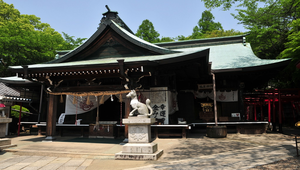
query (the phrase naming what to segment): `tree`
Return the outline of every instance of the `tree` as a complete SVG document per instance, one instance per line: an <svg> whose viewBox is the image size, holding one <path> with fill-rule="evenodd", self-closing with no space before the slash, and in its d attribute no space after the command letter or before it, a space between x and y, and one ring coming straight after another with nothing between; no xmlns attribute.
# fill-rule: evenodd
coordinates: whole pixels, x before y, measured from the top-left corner
<svg viewBox="0 0 300 170"><path fill-rule="evenodd" d="M193 39L200 39L203 34L202 35L201 31L198 26L196 26L193 28L193 32L190 38Z"/></svg>
<svg viewBox="0 0 300 170"><path fill-rule="evenodd" d="M221 37L228 36L241 35L245 33L238 31L237 31L233 29L229 30L225 30L221 29L223 30L214 30L210 32L208 32L202 35L201 37L204 38L208 38Z"/></svg>
<svg viewBox="0 0 300 170"><path fill-rule="evenodd" d="M158 41L161 42L173 42L174 40L174 38L168 37L163 37Z"/></svg>
<svg viewBox="0 0 300 170"><path fill-rule="evenodd" d="M300 85L300 70L295 67L295 66L300 60L300 19L295 19L290 25L291 29L289 30L289 34L287 38L288 40L286 44L285 42L285 49L282 53L281 51L279 58L292 58L291 64L281 73L280 77L280 81L278 82L280 87L287 87L285 88L292 87L299 87Z"/></svg>
<svg viewBox="0 0 300 170"><path fill-rule="evenodd" d="M267 3L265 2L270 2L273 0L200 0L204 2L206 8L210 9L215 8L222 7L223 10L228 10L235 4L239 4L236 6L240 7L244 7L246 8L258 2Z"/></svg>
<svg viewBox="0 0 300 170"><path fill-rule="evenodd" d="M40 63L48 61L54 59L57 50L65 48L66 43L60 33L51 28L49 24L45 23L41 23L40 18L33 15L27 15L21 14L11 3L10 5L6 3L2 0L0 0L0 56L1 62L6 64L0 64L0 76L6 76L10 75L7 70L8 66L19 65L24 65Z"/></svg>
<svg viewBox="0 0 300 170"><path fill-rule="evenodd" d="M221 25L221 23L217 22L216 24L213 20L215 19L213 15L210 11L206 10L203 12L202 13L202 17L199 19L198 24L198 25L193 28L193 32L191 36L192 39L197 39L201 38L202 35L212 31L215 30L221 30L223 29Z"/></svg>
<svg viewBox="0 0 300 170"><path fill-rule="evenodd" d="M63 33L63 36L65 40L65 45L62 50L66 50L73 49L81 45L87 38L78 38L74 39L74 36L71 36L65 33L66 32L61 32Z"/></svg>
<svg viewBox="0 0 300 170"><path fill-rule="evenodd" d="M139 27L137 31L136 36L137 36L144 40L152 43L159 42L159 38L160 34L155 30L153 25L152 22L151 22L147 19L142 22L142 23Z"/></svg>
<svg viewBox="0 0 300 170"><path fill-rule="evenodd" d="M178 41L188 40L192 39L190 37L186 37L182 35L180 35L174 38L174 39Z"/></svg>
<svg viewBox="0 0 300 170"><path fill-rule="evenodd" d="M241 22L246 28L250 30L247 39L251 44L253 50L256 55L261 58L273 59L276 58L292 58L292 63L280 74L282 75L275 80L277 83L277 87L297 87L300 83L298 70L295 69L295 64L294 62L299 60L299 53L298 49L300 48L299 39L299 27L300 5L300 0L230 0L226 1L220 0L203 0L208 8L220 7L221 5L225 10L229 9L235 2L241 3L237 7L244 7L244 9L238 9L238 14L233 16ZM262 7L258 7L258 2L260 2L260 6L265 5Z"/></svg>
<svg viewBox="0 0 300 170"><path fill-rule="evenodd" d="M199 19L198 24L199 30L200 30L202 34L204 34L211 31L216 30L221 30L223 29L221 25L221 23L217 22L216 24L213 20L215 19L213 15L210 11L206 10L202 13L202 16L200 20Z"/></svg>

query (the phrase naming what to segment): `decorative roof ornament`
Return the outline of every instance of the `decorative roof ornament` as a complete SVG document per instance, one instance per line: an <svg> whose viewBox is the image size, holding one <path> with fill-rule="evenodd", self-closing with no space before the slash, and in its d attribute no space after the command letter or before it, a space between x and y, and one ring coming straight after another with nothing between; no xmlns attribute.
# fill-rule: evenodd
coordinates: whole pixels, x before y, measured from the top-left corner
<svg viewBox="0 0 300 170"><path fill-rule="evenodd" d="M110 7L109 9L108 5L105 5L106 9L107 7L108 12L110 12Z"/></svg>
<svg viewBox="0 0 300 170"><path fill-rule="evenodd" d="M107 6L109 5L105 5L105 7L106 7L108 11L102 14L103 16L100 22L98 29L100 28L103 23L103 25L107 25L111 24L111 21L113 21L119 25L121 27L125 29L131 33L134 34L130 29L123 21L118 15L118 12L116 11L111 11L109 7Z"/></svg>

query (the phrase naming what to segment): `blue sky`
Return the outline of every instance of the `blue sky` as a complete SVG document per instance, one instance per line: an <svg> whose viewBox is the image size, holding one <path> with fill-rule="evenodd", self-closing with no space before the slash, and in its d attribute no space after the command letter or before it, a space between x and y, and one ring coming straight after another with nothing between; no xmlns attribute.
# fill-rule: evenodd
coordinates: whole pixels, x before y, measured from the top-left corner
<svg viewBox="0 0 300 170"><path fill-rule="evenodd" d="M135 34L143 20L148 19L153 23L155 30L159 32L161 37L176 37L179 35L187 36L192 34L193 28L201 17L202 12L206 9L203 2L200 0L138 0L59 0L4 0L5 3L11 4L23 14L32 14L38 17L40 17L42 22L50 24L50 26L60 33L64 32L76 38L89 38L95 32L102 17L102 13L107 11L104 5L108 5L112 11L117 11L120 17ZM241 31L246 31L242 25L229 14L232 13L236 13L234 9L227 11L223 11L219 8L211 11L215 18L214 22L220 22L225 30L233 29Z"/></svg>

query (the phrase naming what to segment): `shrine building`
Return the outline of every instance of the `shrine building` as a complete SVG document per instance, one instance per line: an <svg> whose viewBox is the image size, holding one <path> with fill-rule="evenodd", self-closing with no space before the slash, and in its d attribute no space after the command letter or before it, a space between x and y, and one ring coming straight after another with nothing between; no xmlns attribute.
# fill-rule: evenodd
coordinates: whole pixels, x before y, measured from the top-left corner
<svg viewBox="0 0 300 170"><path fill-rule="evenodd" d="M40 113L38 122L39 126L43 126L40 122L45 121L46 134L50 139L56 135L56 127L87 126L88 130L84 130L83 135L92 136L98 136L113 135L109 133L116 125L122 126L121 119L128 117L130 110L130 99L126 98L126 94L135 88L140 102L144 102L147 98L151 100L151 106L154 112L152 116L156 118L158 125L200 125L214 122L214 110L217 109L217 119L221 122L256 122L267 123L275 121L276 114L260 111L260 106L265 108L269 105L253 105L249 104L249 95L267 85L268 81L289 64L290 59L259 59L253 52L250 45L246 40L246 35L161 43L150 43L138 38L119 16L117 12L108 10L103 15L99 26L94 34L84 43L73 50L59 52L56 59L46 63L21 66L9 66L10 71L20 78L29 80L42 88L41 99L43 100L44 106ZM214 106L213 77L215 78L216 96L216 107ZM98 135L95 131L95 123L99 121ZM7 78L6 83L13 84L11 80ZM104 128L107 132L101 132Z"/></svg>

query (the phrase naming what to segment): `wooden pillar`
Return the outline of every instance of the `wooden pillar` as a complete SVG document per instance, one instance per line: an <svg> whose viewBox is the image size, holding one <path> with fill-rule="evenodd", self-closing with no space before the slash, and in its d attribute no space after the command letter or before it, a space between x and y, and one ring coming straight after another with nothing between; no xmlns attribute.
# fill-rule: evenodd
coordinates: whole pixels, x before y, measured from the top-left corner
<svg viewBox="0 0 300 170"><path fill-rule="evenodd" d="M273 109L272 107L273 115L272 113L273 118L272 119L273 131L277 131L276 126L276 108L275 101L276 99L275 94L275 90L273 93L273 100L272 105Z"/></svg>
<svg viewBox="0 0 300 170"><path fill-rule="evenodd" d="M56 126L56 121L57 105L57 96L49 94L48 107L47 117L46 134L46 140L55 140L55 136Z"/></svg>
<svg viewBox="0 0 300 170"><path fill-rule="evenodd" d="M263 108L262 104L260 104L260 108L261 116L261 121L265 120L264 119Z"/></svg>
<svg viewBox="0 0 300 170"><path fill-rule="evenodd" d="M39 125L40 123L40 117L42 112L42 108L43 96L44 84L41 85L40 99L39 108L38 117L38 121L37 121Z"/></svg>
<svg viewBox="0 0 300 170"><path fill-rule="evenodd" d="M282 108L281 97L281 93L279 89L278 94L278 105L279 103L278 110L279 124L279 132L282 132Z"/></svg>
<svg viewBox="0 0 300 170"><path fill-rule="evenodd" d="M128 98L126 99L125 100L125 118L128 118L129 116L130 110L131 112L130 99ZM125 138L128 139L128 125L125 125Z"/></svg>
<svg viewBox="0 0 300 170"><path fill-rule="evenodd" d="M293 109L293 118L294 122L292 123L296 123L297 121L295 113L296 108L295 105L293 101L291 101L291 104L293 108L292 111Z"/></svg>
<svg viewBox="0 0 300 170"><path fill-rule="evenodd" d="M257 121L257 115L256 106L256 102L254 105L254 120Z"/></svg>
<svg viewBox="0 0 300 170"><path fill-rule="evenodd" d="M214 112L215 122L215 126L218 126L217 117L217 106L216 97L217 99L216 94L216 85L215 78L216 80L215 75L214 73L211 73L213 77L213 89L214 103Z"/></svg>
<svg viewBox="0 0 300 170"><path fill-rule="evenodd" d="M242 120L245 120L245 105L243 95L244 84L245 83L241 82L240 81L239 86L238 98L239 104L239 109L240 115Z"/></svg>
<svg viewBox="0 0 300 170"><path fill-rule="evenodd" d="M270 124L271 120L271 101L270 100L272 99L268 98L268 121Z"/></svg>
<svg viewBox="0 0 300 170"><path fill-rule="evenodd" d="M18 137L20 134L20 130L21 122L20 124L21 120L22 107L22 103L20 103L19 107L20 105L19 115L18 128Z"/></svg>

